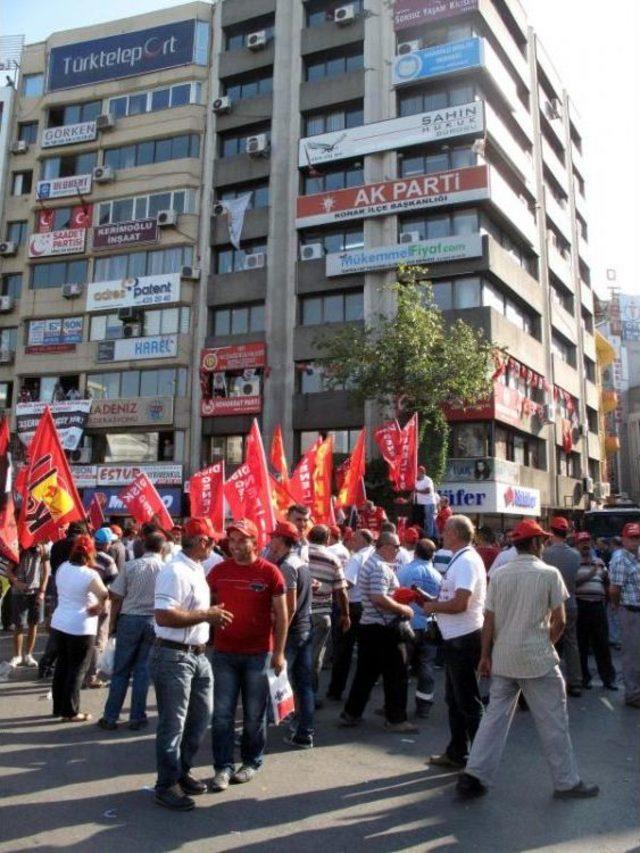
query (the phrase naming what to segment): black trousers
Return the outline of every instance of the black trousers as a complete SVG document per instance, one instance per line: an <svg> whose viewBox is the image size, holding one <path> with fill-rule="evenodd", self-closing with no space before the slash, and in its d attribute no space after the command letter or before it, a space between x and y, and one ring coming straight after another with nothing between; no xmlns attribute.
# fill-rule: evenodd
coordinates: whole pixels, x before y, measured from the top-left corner
<svg viewBox="0 0 640 853"><path fill-rule="evenodd" d="M385 714L388 722L394 724L406 721L407 717L406 713L408 686L408 657L406 644L393 629L382 625L360 624L358 632L358 658L356 671L344 710L349 716L357 718L361 717L376 681L382 673L383 680Z"/></svg>
<svg viewBox="0 0 640 853"><path fill-rule="evenodd" d="M354 647L357 641L357 634L362 611L362 603L349 603L349 613L351 624L349 631L345 632L338 630L334 633L333 663L330 683L326 695L336 699L340 699L347 683L352 661Z"/></svg>
<svg viewBox="0 0 640 853"><path fill-rule="evenodd" d="M53 668L58 655L58 638L59 632L55 629L49 627L49 633L47 643L44 651L40 659L38 667L38 673L40 678L44 678L48 672Z"/></svg>
<svg viewBox="0 0 640 853"><path fill-rule="evenodd" d="M483 709L476 672L481 654L481 629L443 642L443 651L445 670L445 700L447 704L451 737L446 753L453 760L463 762L467 759L470 747L481 720Z"/></svg>
<svg viewBox="0 0 640 853"><path fill-rule="evenodd" d="M95 635L72 635L59 630L57 634L58 650L52 685L53 709L53 715L57 717L72 717L78 715L80 708L80 690L83 679L90 662L95 641Z"/></svg>
<svg viewBox="0 0 640 853"><path fill-rule="evenodd" d="M577 624L577 637L583 681L588 682L592 679L588 661L590 648L593 651L599 676L605 685L615 682L616 673L612 662L609 643L608 621L604 602L577 600L578 609Z"/></svg>

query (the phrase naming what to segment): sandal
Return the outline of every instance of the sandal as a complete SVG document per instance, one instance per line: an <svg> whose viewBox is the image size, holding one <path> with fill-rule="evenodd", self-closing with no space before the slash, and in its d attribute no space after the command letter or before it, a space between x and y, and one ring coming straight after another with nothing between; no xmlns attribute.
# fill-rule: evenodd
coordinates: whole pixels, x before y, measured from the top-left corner
<svg viewBox="0 0 640 853"><path fill-rule="evenodd" d="M103 688L107 686L107 682L103 681L99 679L93 679L87 683L86 687L90 689L96 689Z"/></svg>
<svg viewBox="0 0 640 853"><path fill-rule="evenodd" d="M88 713L80 713L72 717L62 717L59 722L86 722L92 720L92 715Z"/></svg>

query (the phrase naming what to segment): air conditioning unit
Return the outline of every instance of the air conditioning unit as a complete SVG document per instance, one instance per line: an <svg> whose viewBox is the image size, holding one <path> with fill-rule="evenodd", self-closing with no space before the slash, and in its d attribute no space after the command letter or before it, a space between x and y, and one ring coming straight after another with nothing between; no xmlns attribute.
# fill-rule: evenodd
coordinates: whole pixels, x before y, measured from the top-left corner
<svg viewBox="0 0 640 853"><path fill-rule="evenodd" d="M77 298L81 296L83 292L83 285L76 283L70 283L62 286L62 296L67 299L72 299Z"/></svg>
<svg viewBox="0 0 640 853"><path fill-rule="evenodd" d="M0 313L7 313L12 311L14 307L15 303L14 297L9 295L0 296Z"/></svg>
<svg viewBox="0 0 640 853"><path fill-rule="evenodd" d="M253 51L263 50L267 44L267 32L264 30L249 33L246 37L246 44L247 48Z"/></svg>
<svg viewBox="0 0 640 853"><path fill-rule="evenodd" d="M323 258L325 254L324 246L320 243L306 244L300 248L300 256L303 261Z"/></svg>
<svg viewBox="0 0 640 853"><path fill-rule="evenodd" d="M420 241L421 237L420 232L414 231L408 231L410 232L405 232L400 235L399 241L401 244L414 243Z"/></svg>
<svg viewBox="0 0 640 853"><path fill-rule="evenodd" d="M0 243L0 256L6 257L16 255L17 251L17 244L12 241L4 241Z"/></svg>
<svg viewBox="0 0 640 853"><path fill-rule="evenodd" d="M256 375L248 377L240 376L233 380L230 391L230 396L235 397L252 397L260 395L260 378Z"/></svg>
<svg viewBox="0 0 640 853"><path fill-rule="evenodd" d="M216 114L225 114L231 112L232 102L230 98L225 96L222 96L215 99L212 106L213 110Z"/></svg>
<svg viewBox="0 0 640 853"><path fill-rule="evenodd" d="M124 324L130 324L139 323L142 317L140 309L136 307L125 307L118 309L117 316L119 321Z"/></svg>
<svg viewBox="0 0 640 853"><path fill-rule="evenodd" d="M335 8L333 16L334 22L341 26L344 26L353 23L356 19L356 9L354 4L349 4Z"/></svg>
<svg viewBox="0 0 640 853"><path fill-rule="evenodd" d="M24 140L18 140L12 144L11 149L11 153L16 154L24 154L28 152L29 146L28 142Z"/></svg>
<svg viewBox="0 0 640 853"><path fill-rule="evenodd" d="M69 452L69 456L71 461L75 463L80 463L87 464L91 463L92 455L92 448L89 446L85 446Z"/></svg>
<svg viewBox="0 0 640 853"><path fill-rule="evenodd" d="M244 261L244 270L250 270L264 268L266 260L266 254L263 252L255 252L257 253L246 254Z"/></svg>
<svg viewBox="0 0 640 853"><path fill-rule="evenodd" d="M122 334L123 332L123 338L136 338L142 336L142 327L140 323L128 323L123 326Z"/></svg>
<svg viewBox="0 0 640 853"><path fill-rule="evenodd" d="M561 101L557 98L553 98L545 103L545 113L548 119L553 120L559 120L562 116L562 105Z"/></svg>
<svg viewBox="0 0 640 853"><path fill-rule="evenodd" d="M594 485L593 494L595 499L605 499L610 497L611 491L611 484L607 482L596 482Z"/></svg>
<svg viewBox="0 0 640 853"><path fill-rule="evenodd" d="M263 133L248 137L245 143L245 152L251 156L263 156L267 154L269 150L269 141L266 134Z"/></svg>
<svg viewBox="0 0 640 853"><path fill-rule="evenodd" d="M408 54L421 49L422 43L420 39L404 42L399 43L397 47L397 55L403 55Z"/></svg>
<svg viewBox="0 0 640 853"><path fill-rule="evenodd" d="M583 490L585 494L592 494L594 490L594 482L591 476L587 476L582 479Z"/></svg>
<svg viewBox="0 0 640 853"><path fill-rule="evenodd" d="M157 225L160 227L173 227L177 226L178 214L174 209L160 210L157 215Z"/></svg>
<svg viewBox="0 0 640 853"><path fill-rule="evenodd" d="M115 126L115 119L114 115L110 113L106 113L98 116L96 120L96 126L97 130L103 131L113 129Z"/></svg>
<svg viewBox="0 0 640 853"><path fill-rule="evenodd" d="M181 267L180 275L182 279L194 281L198 281L201 276L201 270L192 266L186 265Z"/></svg>
<svg viewBox="0 0 640 853"><path fill-rule="evenodd" d="M222 203L219 202L214 204L213 211L214 216L220 216L226 214L227 210L226 206Z"/></svg>
<svg viewBox="0 0 640 853"><path fill-rule="evenodd" d="M113 181L115 178L115 172L110 166L96 166L93 170L93 178L96 183L107 183Z"/></svg>
<svg viewBox="0 0 640 853"><path fill-rule="evenodd" d="M12 350L2 349L0 352L0 364L11 364L14 362L15 352Z"/></svg>
<svg viewBox="0 0 640 853"><path fill-rule="evenodd" d="M543 408L543 412L542 419L545 424L554 424L556 420L556 416L555 405L544 404Z"/></svg>

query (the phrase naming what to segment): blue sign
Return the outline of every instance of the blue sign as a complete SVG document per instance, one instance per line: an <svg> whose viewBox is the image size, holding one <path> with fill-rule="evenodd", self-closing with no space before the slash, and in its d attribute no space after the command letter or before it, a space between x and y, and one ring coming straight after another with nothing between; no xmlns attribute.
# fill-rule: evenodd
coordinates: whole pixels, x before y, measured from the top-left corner
<svg viewBox="0 0 640 853"><path fill-rule="evenodd" d="M128 32L100 39L60 46L50 50L48 90L53 91L138 75L194 62L196 20L172 23L140 31Z"/></svg>
<svg viewBox="0 0 640 853"><path fill-rule="evenodd" d="M83 489L83 506L88 509L94 494L103 495L106 501L102 508L103 514L107 516L112 515L129 515L128 511L118 496L124 487L112 487L100 488L91 487ZM182 491L180 487L170 488L158 486L156 488L169 513L174 516L182 516Z"/></svg>
<svg viewBox="0 0 640 853"><path fill-rule="evenodd" d="M422 50L397 56L394 62L393 71L393 85L400 85L422 79L431 78L450 73L480 67L483 63L483 43L481 38L475 37Z"/></svg>

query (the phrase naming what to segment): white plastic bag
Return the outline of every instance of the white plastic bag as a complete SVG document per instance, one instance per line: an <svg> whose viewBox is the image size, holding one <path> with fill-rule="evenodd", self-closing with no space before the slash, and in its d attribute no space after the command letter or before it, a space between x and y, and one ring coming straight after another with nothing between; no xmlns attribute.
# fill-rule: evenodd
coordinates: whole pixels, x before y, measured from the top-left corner
<svg viewBox="0 0 640 853"><path fill-rule="evenodd" d="M103 651L99 655L97 661L96 669L106 676L110 676L113 674L115 654L116 638L113 636L109 638Z"/></svg>
<svg viewBox="0 0 640 853"><path fill-rule="evenodd" d="M292 688L288 678L286 664L278 676L273 669L269 669L267 673L272 711L275 725L278 725L294 711L294 696Z"/></svg>

